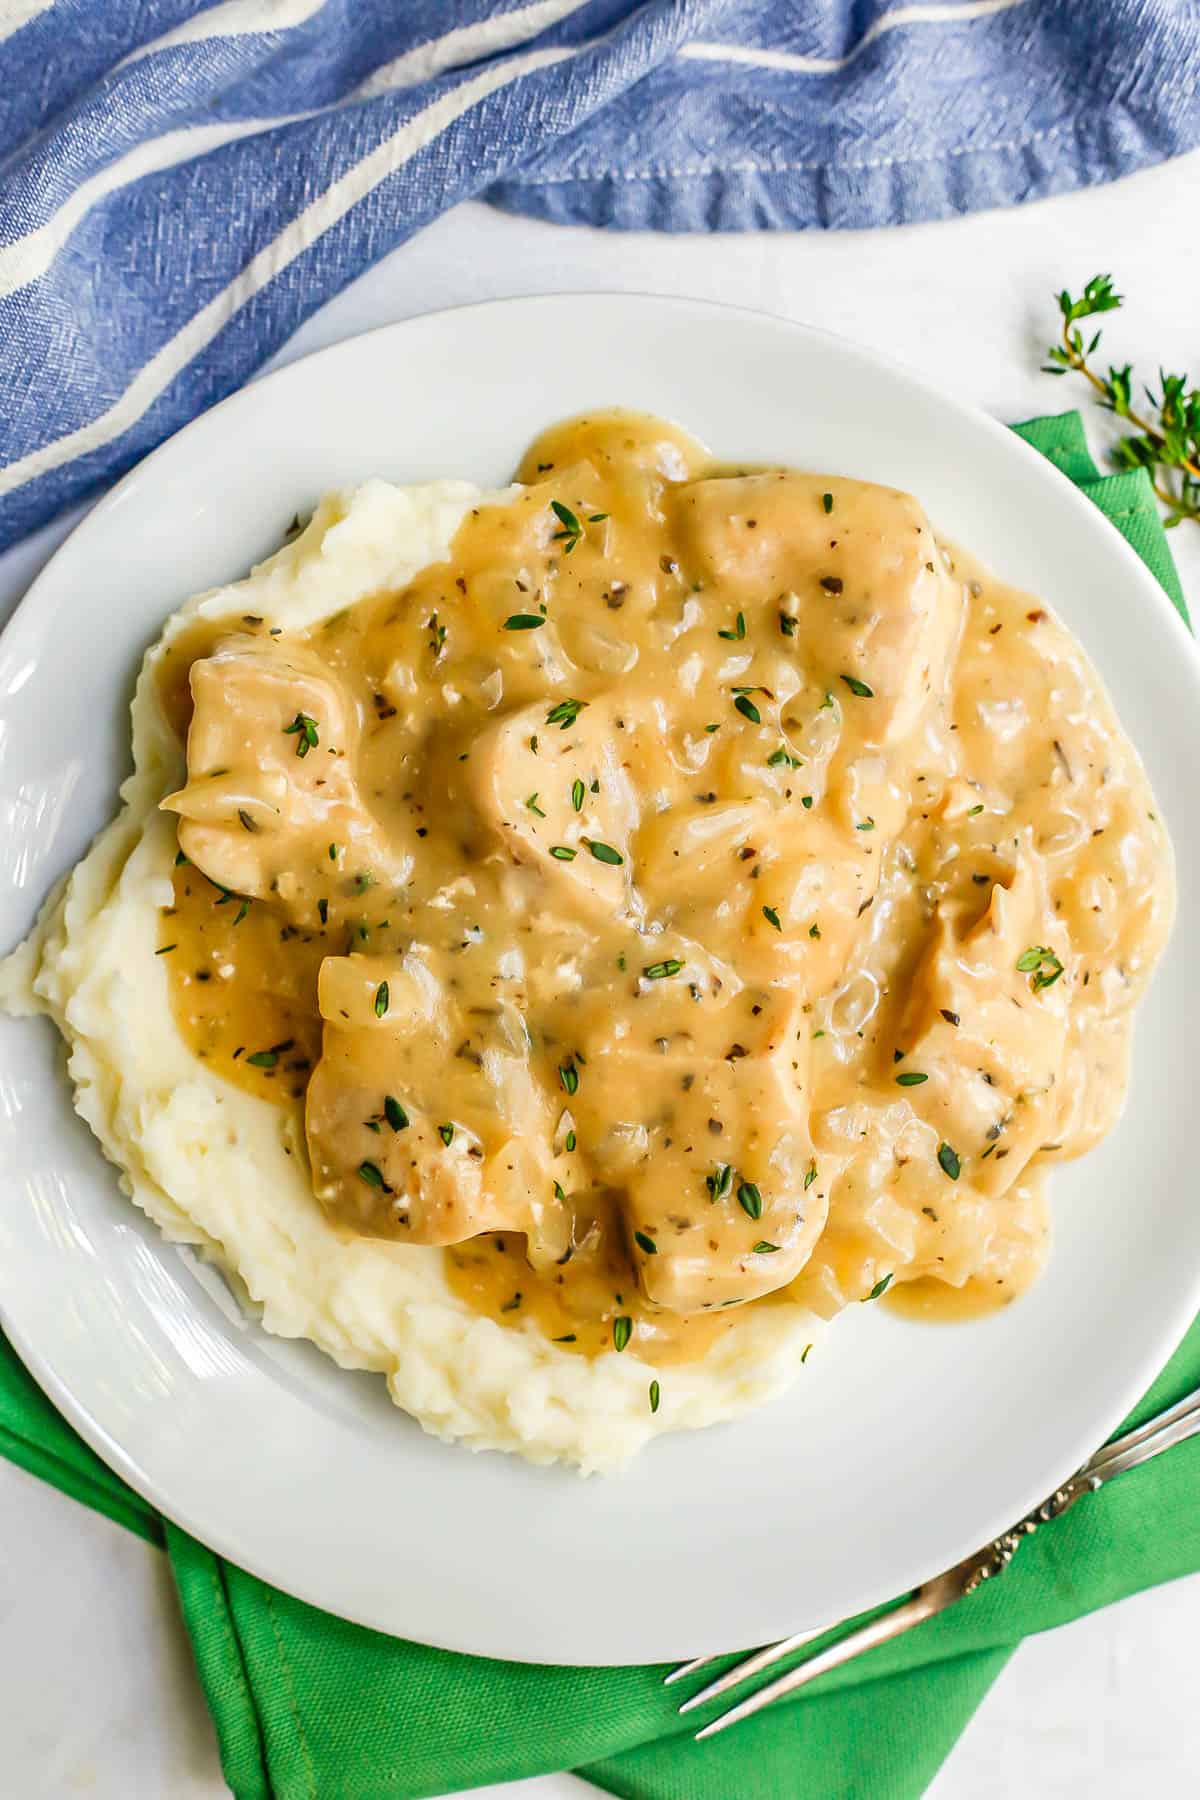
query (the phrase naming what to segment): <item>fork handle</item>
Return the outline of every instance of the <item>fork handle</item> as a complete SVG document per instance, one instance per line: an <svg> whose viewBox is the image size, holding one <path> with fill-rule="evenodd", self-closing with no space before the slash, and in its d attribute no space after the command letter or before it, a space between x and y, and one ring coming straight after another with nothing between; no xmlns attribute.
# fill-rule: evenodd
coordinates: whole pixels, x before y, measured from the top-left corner
<svg viewBox="0 0 1200 1800"><path fill-rule="evenodd" d="M961 1596L971 1595L982 1583L1005 1571L1023 1541L1042 1525L1064 1514L1086 1494L1094 1492L1110 1477L1109 1471L1093 1471L1087 1465L1015 1525L1004 1532L979 1552L977 1566L965 1579L960 1591Z"/></svg>

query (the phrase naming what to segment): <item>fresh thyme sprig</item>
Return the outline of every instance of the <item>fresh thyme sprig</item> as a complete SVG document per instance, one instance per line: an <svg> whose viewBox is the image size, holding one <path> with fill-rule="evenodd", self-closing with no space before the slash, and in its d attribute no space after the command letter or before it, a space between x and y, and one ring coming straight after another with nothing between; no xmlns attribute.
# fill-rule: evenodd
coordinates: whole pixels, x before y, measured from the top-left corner
<svg viewBox="0 0 1200 1800"><path fill-rule="evenodd" d="M1167 507L1166 528L1172 528L1185 519L1200 524L1200 389L1190 386L1188 376L1159 370L1159 392L1144 388L1151 416L1133 408L1133 365L1109 366L1106 376L1089 364L1102 339L1098 329L1086 345L1078 321L1121 308L1124 297L1114 292L1111 275L1097 275L1087 282L1078 300L1065 289L1056 297L1062 320L1061 342L1051 347L1042 372L1054 375L1081 374L1098 394L1102 405L1135 428L1119 439L1114 451L1118 463L1128 469L1146 468L1158 499Z"/></svg>

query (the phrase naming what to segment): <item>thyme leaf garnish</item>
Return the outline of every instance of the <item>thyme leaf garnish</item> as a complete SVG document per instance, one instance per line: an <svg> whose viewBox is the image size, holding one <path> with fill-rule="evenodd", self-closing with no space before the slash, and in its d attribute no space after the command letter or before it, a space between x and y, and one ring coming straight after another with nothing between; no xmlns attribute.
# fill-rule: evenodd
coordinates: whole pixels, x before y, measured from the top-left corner
<svg viewBox="0 0 1200 1800"><path fill-rule="evenodd" d="M1085 344L1078 322L1122 307L1124 297L1114 292L1111 275L1096 275L1087 282L1079 299L1064 289L1056 298L1062 322L1060 342L1049 349L1043 372L1057 376L1075 372L1083 377L1097 394L1101 405L1135 429L1118 440L1114 453L1117 464L1124 469L1145 469L1160 501L1167 509L1165 525L1169 530L1185 520L1200 524L1200 389L1190 386L1187 375L1160 371L1158 392L1145 388L1149 412L1134 410L1133 397L1135 382L1133 365L1111 366L1103 375L1089 363L1103 336L1098 329Z"/></svg>
<svg viewBox="0 0 1200 1800"><path fill-rule="evenodd" d="M283 728L285 735L297 735L296 755L301 758L306 757L310 750L318 746L319 738L317 723L312 717L298 710L292 723Z"/></svg>

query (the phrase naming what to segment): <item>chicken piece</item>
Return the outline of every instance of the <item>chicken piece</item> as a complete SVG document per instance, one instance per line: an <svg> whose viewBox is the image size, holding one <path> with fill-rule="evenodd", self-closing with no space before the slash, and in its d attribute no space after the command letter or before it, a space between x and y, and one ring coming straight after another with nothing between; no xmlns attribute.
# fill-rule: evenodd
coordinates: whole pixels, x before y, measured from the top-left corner
<svg viewBox="0 0 1200 1800"><path fill-rule="evenodd" d="M1072 960L1069 940L1046 894L1041 860L1026 842L1007 881L994 882L981 914L952 903L939 909L934 939L916 972L900 1038L904 1059L887 1073L889 1082L917 1074L928 1078L908 1089L913 1106L957 1155L965 1177L983 1194L1002 1194L1043 1146L1058 1139L1060 1118L1070 1107L1064 1081Z"/></svg>
<svg viewBox="0 0 1200 1800"><path fill-rule="evenodd" d="M588 1041L585 1063L572 1107L582 1142L600 1179L619 1194L629 1248L643 1293L656 1305L682 1314L756 1298L793 1280L811 1253L827 1218L824 1190L818 1186L801 1082L801 1051L789 1010L777 1006L759 1012L770 1021L722 1056L698 1047L692 1033L667 1030L652 1049L609 1033Z"/></svg>
<svg viewBox="0 0 1200 1800"><path fill-rule="evenodd" d="M997 1305L1013 1298L1034 1278L1047 1250L1048 1228L1040 1171L1028 1171L1002 1194L985 1194L967 1173L952 1182L937 1161L939 1133L900 1098L884 1107L876 1100L855 1101L814 1119L821 1187L831 1186L831 1216L812 1257L788 1293L825 1318L895 1282L929 1278L949 1287L969 1290Z"/></svg>
<svg viewBox="0 0 1200 1800"><path fill-rule="evenodd" d="M808 999L827 992L840 978L859 933L859 921L875 895L888 836L880 808L880 828L869 836L842 828L828 811L782 810L763 798L708 806L686 806L648 821L636 841L637 863L646 904L659 921L702 943L716 932L738 943L737 965L750 980L786 979Z"/></svg>
<svg viewBox="0 0 1200 1800"><path fill-rule="evenodd" d="M317 894L328 890L331 844L339 848L339 869L370 870L374 879L401 886L412 871L411 851L387 838L359 795L355 771L359 724L353 701L323 663L303 647L239 636L220 641L212 655L193 663L190 674L194 710L187 741L188 783L159 804L180 815L179 840L182 851L214 883L240 895L276 901L294 917L309 923L315 913Z"/></svg>
<svg viewBox="0 0 1200 1800"><path fill-rule="evenodd" d="M564 899L592 916L641 916L630 843L638 821L637 797L620 760L622 739L611 700L600 699L573 711L576 702L563 702L558 709L544 702L517 710L481 734L472 751L473 792L477 806L505 843L514 861L536 868Z"/></svg>
<svg viewBox="0 0 1200 1800"><path fill-rule="evenodd" d="M858 745L880 747L906 740L941 687L963 616L963 587L947 574L933 533L918 502L903 492L829 477L835 509L826 516L811 478L779 472L699 481L677 489L670 500L684 546L686 565L719 592L722 586L760 597L770 610L761 625L777 639L781 595L795 624L787 643L804 667L820 673L825 684L843 702ZM797 485L804 487L806 504L797 504ZM869 696L854 692L855 681L869 689Z"/></svg>
<svg viewBox="0 0 1200 1800"><path fill-rule="evenodd" d="M328 957L321 966L318 996L324 1031L323 1052L308 1086L306 1129L315 1195L330 1216L357 1233L425 1244L453 1244L488 1230L524 1231L535 1267L554 1260L569 1243L570 1221L558 1192L567 1167L552 1151L553 1111L531 1078L520 1018L502 1009L464 1019L420 957L411 951L403 957Z"/></svg>

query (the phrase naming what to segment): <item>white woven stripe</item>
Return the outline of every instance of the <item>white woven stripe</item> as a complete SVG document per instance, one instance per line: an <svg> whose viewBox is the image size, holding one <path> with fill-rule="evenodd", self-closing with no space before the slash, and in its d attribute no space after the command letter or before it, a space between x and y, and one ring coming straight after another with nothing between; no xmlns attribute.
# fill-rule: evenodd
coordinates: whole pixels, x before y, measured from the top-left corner
<svg viewBox="0 0 1200 1800"><path fill-rule="evenodd" d="M800 73L829 74L844 69L886 32L904 27L961 22L996 14L1027 4L1029 0L953 0L953 3L901 6L876 19L844 56L837 58L812 57L783 51L732 44L698 41L682 47L678 54L685 59L724 62Z"/></svg>
<svg viewBox="0 0 1200 1800"><path fill-rule="evenodd" d="M481 57L513 48L587 5L589 0L533 0L533 3L468 26L460 27L437 39L418 46L375 71L356 89L356 97L370 98L389 90L426 81Z"/></svg>
<svg viewBox="0 0 1200 1800"><path fill-rule="evenodd" d="M114 66L113 72L180 44L202 42L217 38L255 35L286 30L304 23L322 9L327 0L224 0L219 4L208 8L186 22L130 53Z"/></svg>

